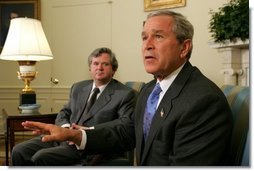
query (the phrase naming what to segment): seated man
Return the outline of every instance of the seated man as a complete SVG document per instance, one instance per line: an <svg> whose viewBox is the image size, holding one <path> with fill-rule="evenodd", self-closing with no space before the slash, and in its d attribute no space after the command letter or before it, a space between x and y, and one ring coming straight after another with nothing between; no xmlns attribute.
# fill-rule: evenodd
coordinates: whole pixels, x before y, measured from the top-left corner
<svg viewBox="0 0 254 171"><path fill-rule="evenodd" d="M118 119L123 121L129 118L133 113L135 95L134 91L116 80L113 77L118 67L118 62L113 52L107 48L99 48L94 50L88 58L89 70L93 79L79 82L74 84L71 89L69 102L61 110L57 116L56 121L56 125L70 129L96 129L96 125ZM12 165L17 166L39 165L50 166L54 165L58 166L79 164L82 159L83 164L90 165L98 164L120 154L101 154L100 157L93 155L86 155L83 150L78 150L84 148L85 144L81 144L78 148L74 143L66 141L60 142L43 143L40 136L18 144L13 148L12 155ZM94 96L97 99L92 106L88 109L93 98L94 88L99 88L98 94ZM123 153L121 150L119 153Z"/></svg>

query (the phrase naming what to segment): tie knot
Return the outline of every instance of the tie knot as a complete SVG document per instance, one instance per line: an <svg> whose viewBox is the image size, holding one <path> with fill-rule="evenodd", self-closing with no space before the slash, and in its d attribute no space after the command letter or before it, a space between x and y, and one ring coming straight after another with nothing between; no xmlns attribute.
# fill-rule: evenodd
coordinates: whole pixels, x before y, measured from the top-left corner
<svg viewBox="0 0 254 171"><path fill-rule="evenodd" d="M98 94L100 92L99 88L95 87L93 90L93 94Z"/></svg>

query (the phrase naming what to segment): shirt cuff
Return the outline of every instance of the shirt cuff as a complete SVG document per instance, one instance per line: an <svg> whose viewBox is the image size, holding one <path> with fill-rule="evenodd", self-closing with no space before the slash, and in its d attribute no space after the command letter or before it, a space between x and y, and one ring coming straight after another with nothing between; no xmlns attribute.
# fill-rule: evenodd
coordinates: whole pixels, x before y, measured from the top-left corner
<svg viewBox="0 0 254 171"><path fill-rule="evenodd" d="M60 127L69 128L70 126L70 124L64 124Z"/></svg>
<svg viewBox="0 0 254 171"><path fill-rule="evenodd" d="M82 133L82 137L81 141L80 146L79 146L75 144L78 151L79 150L84 150L86 145L87 140L87 136L85 130L81 129L79 129Z"/></svg>

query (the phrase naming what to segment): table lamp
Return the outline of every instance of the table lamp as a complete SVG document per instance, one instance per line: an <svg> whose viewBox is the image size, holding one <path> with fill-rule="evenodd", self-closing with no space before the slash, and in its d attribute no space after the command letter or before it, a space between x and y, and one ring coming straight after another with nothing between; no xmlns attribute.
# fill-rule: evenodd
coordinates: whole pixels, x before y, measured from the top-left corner
<svg viewBox="0 0 254 171"><path fill-rule="evenodd" d="M7 37L0 56L0 59L5 60L17 61L19 65L18 78L24 81L25 85L20 94L19 109L27 109L25 108L33 109L37 109L41 106L36 104L36 95L34 90L30 87L30 83L36 76L38 72L35 69L35 65L37 61L54 59L47 40L45 35L40 21L36 19L28 18L15 18L11 20L11 21Z"/></svg>

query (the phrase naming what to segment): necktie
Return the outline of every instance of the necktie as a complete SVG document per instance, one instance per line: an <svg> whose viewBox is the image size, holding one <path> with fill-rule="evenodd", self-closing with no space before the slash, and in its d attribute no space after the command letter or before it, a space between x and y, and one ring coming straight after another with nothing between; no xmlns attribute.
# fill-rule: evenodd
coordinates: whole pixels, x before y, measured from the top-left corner
<svg viewBox="0 0 254 171"><path fill-rule="evenodd" d="M99 88L95 87L92 92L92 94L89 101L88 100L85 110L84 114L85 113L86 115L87 111L88 113L90 109L93 105L96 100L97 95L100 91Z"/></svg>
<svg viewBox="0 0 254 171"><path fill-rule="evenodd" d="M161 91L162 91L159 83L158 82L149 96L147 102L144 115L143 128L145 141L147 137L149 132L152 120L154 115L156 111L157 105L159 99L159 95Z"/></svg>

